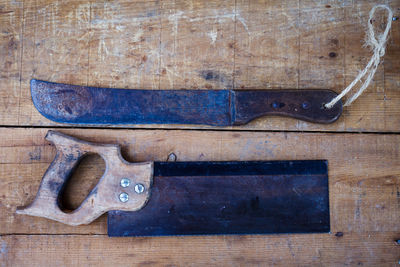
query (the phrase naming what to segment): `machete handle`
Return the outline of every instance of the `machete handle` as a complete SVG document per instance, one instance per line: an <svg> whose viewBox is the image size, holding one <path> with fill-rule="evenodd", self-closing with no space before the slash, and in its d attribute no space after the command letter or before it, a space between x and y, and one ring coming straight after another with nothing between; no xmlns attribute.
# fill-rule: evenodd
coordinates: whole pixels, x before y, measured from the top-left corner
<svg viewBox="0 0 400 267"><path fill-rule="evenodd" d="M304 89L300 90L236 90L232 91L232 102L231 107L235 107L232 118L233 125L243 125L257 118L269 115L284 116L311 122L326 124L336 121L342 113L342 101L337 102L332 108L326 108L323 106L337 96L336 92L324 89Z"/></svg>
<svg viewBox="0 0 400 267"><path fill-rule="evenodd" d="M144 207L149 199L153 176L153 162L135 163L128 162L123 159L118 145L108 144L95 144L74 138L55 131L49 131L46 136L46 139L55 145L57 152L55 158L43 176L38 192L34 200L29 206L17 209L17 213L47 218L70 225L75 225L88 224L109 210L135 211ZM82 158L89 154L99 154L104 160L107 168L97 184L78 208L73 211L68 213L61 210L59 203L61 193L66 183Z"/></svg>

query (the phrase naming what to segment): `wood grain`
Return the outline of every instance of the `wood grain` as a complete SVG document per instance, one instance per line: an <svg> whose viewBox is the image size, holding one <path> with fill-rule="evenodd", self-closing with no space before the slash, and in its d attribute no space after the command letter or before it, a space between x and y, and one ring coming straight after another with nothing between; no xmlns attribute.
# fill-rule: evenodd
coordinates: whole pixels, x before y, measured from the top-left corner
<svg viewBox="0 0 400 267"><path fill-rule="evenodd" d="M92 2L80 0L68 1L40 1L10 2L3 0L4 7L0 18L2 22L2 38L0 42L4 56L0 58L0 65L5 66L0 79L0 95L4 105L0 105L0 116L6 125L57 125L41 116L32 105L28 83L31 78L82 85L139 89L194 89L198 88L215 89L231 88L238 89L317 89L331 89L338 92L353 80L370 58L372 52L362 46L369 11L374 3L362 1L286 1L171 1L100 1ZM384 61L380 66L372 84L359 100L349 107L339 121L331 125L319 125L286 118L267 117L234 129L323 131L398 132L400 127L398 107L400 103L399 42L399 22L394 20ZM176 125L172 126L152 125L161 128L195 128L204 130L205 126ZM400 2L396 0L389 3L397 16L400 8ZM379 13L376 21L378 31L381 25Z"/></svg>
<svg viewBox="0 0 400 267"><path fill-rule="evenodd" d="M20 99L20 91L21 65L22 59L21 55L22 51L23 31L22 33L23 23L23 1L0 1L0 121L4 124L13 124L18 125L18 118Z"/></svg>
<svg viewBox="0 0 400 267"><path fill-rule="evenodd" d="M28 204L36 194L42 176L55 156L55 148L43 139L49 128L64 126L45 120L32 105L29 82L33 78L74 84L137 89L331 89L337 92L350 83L371 57L370 50L362 46L369 11L376 1L302 0L256 0L189 1L173 0L158 1L0 0L0 261L0 262L0 266L139 265L206 265L263 266L267 265L298 266L316 265L327 266L347 265L390 266L398 264L400 246L394 241L400 239L400 134L400 20L393 21L385 57L368 89L333 125L323 125L276 117L262 118L244 126L227 128L222 131L203 126L174 125L170 126L152 125L153 130L58 128L64 133L95 142L121 144L124 158L137 162L152 160L165 161L173 151L179 160L268 160L325 159L329 160L331 234L313 235L226 236L142 238L106 238L106 216L101 217L88 226L72 227L44 219L14 214L16 207ZM99 157L90 157L83 160L63 196L65 207L77 208L105 170L104 161ZM396 17L400 17L400 0L387 0ZM382 17L373 22L378 29L382 28ZM145 128L149 125L130 126Z"/></svg>
<svg viewBox="0 0 400 267"><path fill-rule="evenodd" d="M1 252L0 259L6 266L78 266L82 265L95 266L125 265L152 266L202 266L206 265L231 266L335 266L397 266L399 246L394 241L391 236L399 233L373 233L345 233L339 236L332 234L298 235L242 236L224 236L200 237L202 236L143 238L110 238L103 236L60 235L52 236L29 236L24 235L0 237Z"/></svg>

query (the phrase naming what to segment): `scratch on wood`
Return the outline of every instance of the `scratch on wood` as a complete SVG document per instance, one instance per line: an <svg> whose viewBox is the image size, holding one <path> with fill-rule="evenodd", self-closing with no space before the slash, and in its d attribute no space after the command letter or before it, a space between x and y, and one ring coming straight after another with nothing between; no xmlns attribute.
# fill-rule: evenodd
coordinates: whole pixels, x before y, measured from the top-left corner
<svg viewBox="0 0 400 267"><path fill-rule="evenodd" d="M241 23L248 33L249 33L249 29L245 19L241 16L239 11L229 13L221 15L204 16L200 17L191 18L187 16L183 15L185 13L182 11L177 11L175 14L169 15L168 19L169 21L174 23L174 30L175 34L177 32L178 24L179 19L186 19L190 22L201 22L207 20L217 20L219 24L220 23L224 23L226 19L237 20Z"/></svg>
<svg viewBox="0 0 400 267"><path fill-rule="evenodd" d="M173 29L175 37L175 43L176 41L178 32L179 20L180 19L185 16L181 16L185 13L182 11L177 11L176 13L168 16L168 20L173 23Z"/></svg>
<svg viewBox="0 0 400 267"><path fill-rule="evenodd" d="M239 15L241 14L237 13L236 19L240 22L241 22L241 23L246 30L246 31L249 35L249 29L244 18Z"/></svg>
<svg viewBox="0 0 400 267"><path fill-rule="evenodd" d="M98 54L102 61L103 62L105 61L105 57L109 54L109 52L106 46L105 42L104 37L100 39L100 44L98 50Z"/></svg>
<svg viewBox="0 0 400 267"><path fill-rule="evenodd" d="M2 266L6 266L5 264L3 265L4 262L6 261L8 253L8 247L6 241L2 240L0 250L0 259L2 260Z"/></svg>
<svg viewBox="0 0 400 267"><path fill-rule="evenodd" d="M211 40L211 44L214 45L217 39L218 33L218 32L214 30L212 31L211 31L207 33Z"/></svg>
<svg viewBox="0 0 400 267"><path fill-rule="evenodd" d="M295 254L293 250L293 247L290 237L288 237L287 242L287 243L290 253L291 254L293 258L295 258Z"/></svg>
<svg viewBox="0 0 400 267"><path fill-rule="evenodd" d="M359 194L358 198L356 200L355 207L354 220L356 221L360 220L361 213L361 209L363 194Z"/></svg>
<svg viewBox="0 0 400 267"><path fill-rule="evenodd" d="M135 32L133 36L133 40L134 42L138 42L140 41L142 36L143 36L143 32L144 33L142 28L138 28L137 32L136 33Z"/></svg>
<svg viewBox="0 0 400 267"><path fill-rule="evenodd" d="M116 28L118 31L122 31L126 29L126 26L122 25L117 25Z"/></svg>

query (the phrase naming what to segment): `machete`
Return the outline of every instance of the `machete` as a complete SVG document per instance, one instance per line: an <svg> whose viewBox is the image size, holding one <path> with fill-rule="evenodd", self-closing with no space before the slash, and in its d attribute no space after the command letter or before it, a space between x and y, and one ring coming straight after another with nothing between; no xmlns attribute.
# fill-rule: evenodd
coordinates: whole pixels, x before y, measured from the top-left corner
<svg viewBox="0 0 400 267"><path fill-rule="evenodd" d="M57 153L55 158L44 175L36 197L29 206L17 210L17 213L47 218L71 225L88 224L104 213L108 211L108 236L148 236L171 235L296 233L315 233L330 232L330 223L327 160L277 161L193 162L153 162L131 163L122 159L119 145L90 143L50 130L45 138L55 145ZM62 210L59 203L63 188L74 169L84 156L93 153L99 154L106 161L106 170L97 184L78 208L70 213Z"/></svg>
<svg viewBox="0 0 400 267"><path fill-rule="evenodd" d="M324 105L338 95L334 92L329 90L138 90L116 89L81 86L46 82L33 79L31 83L31 94L34 105L41 114L50 120L61 123L80 124L100 124L104 125L123 124L199 124L217 126L224 126L243 125L254 119L268 115L277 115L290 117L316 123L331 123L337 120L342 112L342 105L340 101L328 110Z"/></svg>

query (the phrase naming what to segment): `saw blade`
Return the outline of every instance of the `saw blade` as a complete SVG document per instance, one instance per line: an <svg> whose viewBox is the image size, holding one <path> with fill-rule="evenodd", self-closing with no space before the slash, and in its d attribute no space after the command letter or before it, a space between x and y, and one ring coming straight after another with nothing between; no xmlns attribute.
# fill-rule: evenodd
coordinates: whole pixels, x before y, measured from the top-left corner
<svg viewBox="0 0 400 267"><path fill-rule="evenodd" d="M306 233L314 233L329 232L330 228L328 178L327 161L319 160L310 161L280 161L258 162L154 162L154 177L150 200L141 210L133 212L115 211L108 212L108 236L152 236L175 235L230 234Z"/></svg>

